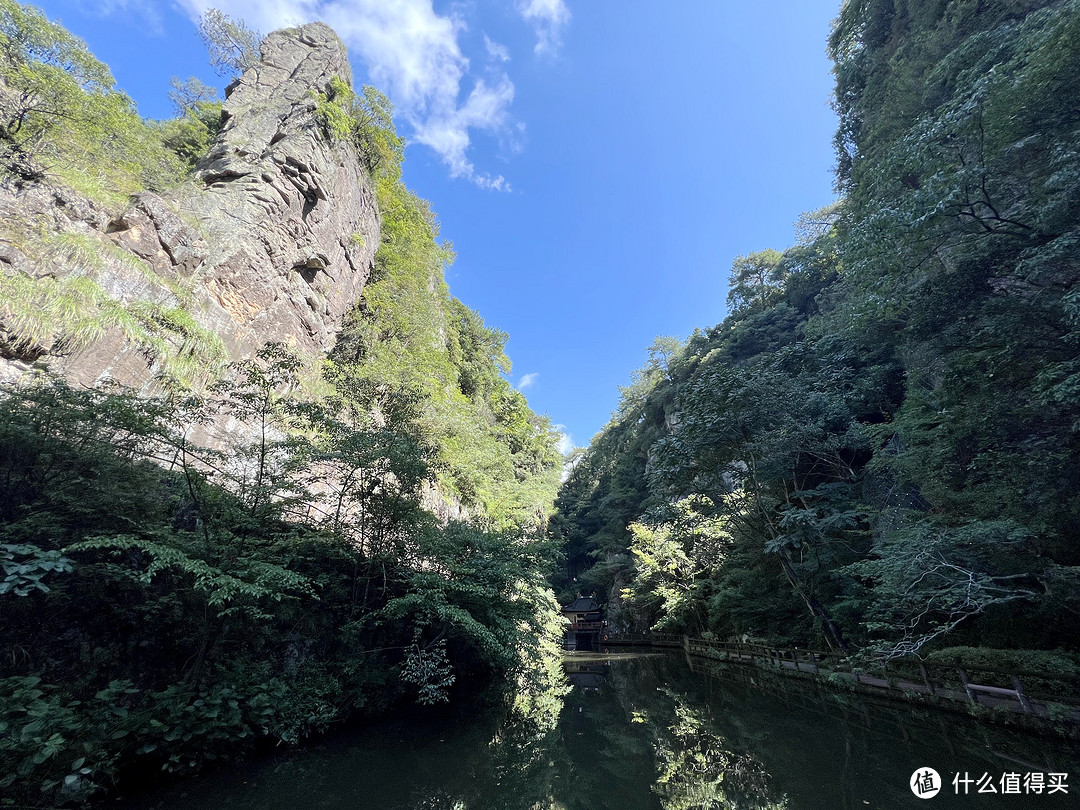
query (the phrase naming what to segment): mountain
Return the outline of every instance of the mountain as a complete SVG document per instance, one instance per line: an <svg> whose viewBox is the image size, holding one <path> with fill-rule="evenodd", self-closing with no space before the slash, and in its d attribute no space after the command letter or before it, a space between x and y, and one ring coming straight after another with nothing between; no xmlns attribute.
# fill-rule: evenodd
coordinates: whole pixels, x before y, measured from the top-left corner
<svg viewBox="0 0 1080 810"><path fill-rule="evenodd" d="M250 355L269 340L286 344L309 360L330 351L347 315L360 299L380 241L380 220L374 187L352 140L326 138L316 119L319 101L312 88L325 88L335 79L353 85L345 47L328 26L316 22L292 31L271 33L262 44L262 60L231 83L221 113L222 124L208 152L196 165L192 181L159 193L140 191L120 214L62 185L7 184L0 189L0 209L7 235L0 260L9 268L60 287L75 277L89 278L105 296L136 317L152 338L148 345L123 324L105 324L99 335L72 335L69 322L38 330L21 318L5 318L5 337L0 347L0 378L13 379L37 362L59 372L74 383L91 385L106 380L140 388L152 387L153 375L176 366L174 357L185 354L209 365L203 372ZM186 332L168 319L181 323L189 318L195 327Z"/></svg>
<svg viewBox="0 0 1080 810"><path fill-rule="evenodd" d="M138 771L181 773L242 754L265 742L294 743L353 716L378 717L406 705L466 701L485 689L508 710L550 727L558 713L560 613L545 578L554 550L542 537L562 467L554 430L508 382L507 336L451 296L442 273L454 254L440 240L437 217L402 181L403 149L387 98L371 86L354 90L345 48L331 29L318 23L272 33L244 55L221 103L205 87L176 83L177 118L145 122L83 43L31 6L0 0L0 592L0 790L28 806L86 800Z"/></svg>
<svg viewBox="0 0 1080 810"><path fill-rule="evenodd" d="M1080 605L1078 469L1080 222L1080 121L1070 87L1080 75L1080 4L1061 0L913 2L849 0L842 5L829 44L836 79L838 203L803 216L797 245L740 256L731 263L729 314L721 323L697 331L684 343L659 338L606 428L594 439L561 490L551 531L568 548L563 595L582 587L610 595L609 614L628 627L803 646L830 645L878 662L922 654L1005 665L1028 657L1032 669L1051 666L1074 672L1077 643L1071 620Z"/></svg>

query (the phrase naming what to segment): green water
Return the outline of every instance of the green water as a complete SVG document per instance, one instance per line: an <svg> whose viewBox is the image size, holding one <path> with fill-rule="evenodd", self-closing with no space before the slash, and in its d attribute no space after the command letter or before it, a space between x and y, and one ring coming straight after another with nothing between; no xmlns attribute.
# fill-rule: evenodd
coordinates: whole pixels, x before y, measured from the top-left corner
<svg viewBox="0 0 1080 810"><path fill-rule="evenodd" d="M805 683L739 667L693 673L682 656L574 655L566 663L573 690L567 695L558 728L545 730L524 722L500 724L496 717L481 715L450 723L388 725L332 735L305 750L186 781L158 793L107 804L114 807L171 810L364 810L530 810L537 808L576 810L689 810L696 808L815 810L861 810L865 808L1080 808L1080 749L1061 741L974 723L970 719L818 689ZM1000 795L1004 773L1067 772L1068 793ZM945 787L933 799L919 800L908 787L913 771L929 765L944 777ZM968 796L954 794L952 775L959 772L976 781L988 773L1000 794L978 793L978 781L971 783Z"/></svg>

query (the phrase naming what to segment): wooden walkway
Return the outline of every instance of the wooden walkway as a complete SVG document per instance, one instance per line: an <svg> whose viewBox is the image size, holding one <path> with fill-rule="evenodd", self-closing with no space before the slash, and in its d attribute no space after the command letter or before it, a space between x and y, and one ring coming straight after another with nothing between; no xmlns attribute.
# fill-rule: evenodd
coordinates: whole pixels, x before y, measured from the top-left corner
<svg viewBox="0 0 1080 810"><path fill-rule="evenodd" d="M792 649L737 642L724 642L661 634L615 636L601 642L601 646L642 646L683 650L687 656L762 668L889 696L961 703L973 708L982 707L1080 726L1080 708L1075 707L1075 698L1060 698L1064 694L1075 695L1077 685L1066 676L1049 673L966 667L914 659L900 659L877 671L864 671L845 656L831 651Z"/></svg>

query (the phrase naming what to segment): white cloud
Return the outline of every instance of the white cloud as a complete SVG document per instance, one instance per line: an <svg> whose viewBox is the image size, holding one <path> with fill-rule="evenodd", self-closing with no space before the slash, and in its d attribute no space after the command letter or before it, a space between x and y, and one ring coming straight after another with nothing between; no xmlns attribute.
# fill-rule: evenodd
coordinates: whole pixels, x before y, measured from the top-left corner
<svg viewBox="0 0 1080 810"><path fill-rule="evenodd" d="M576 443L571 435L564 431L560 431L560 437L557 443L557 448L562 455L567 455L577 447Z"/></svg>
<svg viewBox="0 0 1080 810"><path fill-rule="evenodd" d="M559 438L556 446L558 451L564 458L563 467L561 471L560 480L563 483L567 481L576 464L580 462L581 456L571 459L570 454L578 448L572 436L565 430L565 426L557 424L553 426L559 434Z"/></svg>
<svg viewBox="0 0 1080 810"><path fill-rule="evenodd" d="M492 87L482 80L478 80L466 101L461 106L451 105L433 111L426 121L414 121L414 140L430 147L440 155L448 166L452 177L465 177L482 187L494 190L510 191L510 186L502 175L494 177L478 173L467 157L467 150L470 143L469 129L499 131L505 128L507 120L506 110L514 96L514 85L503 75L496 86Z"/></svg>
<svg viewBox="0 0 1080 810"><path fill-rule="evenodd" d="M571 15L563 0L519 0L518 9L525 21L531 24L537 37L536 54L555 54L561 45L562 30L569 23Z"/></svg>
<svg viewBox="0 0 1080 810"><path fill-rule="evenodd" d="M536 383L539 377L539 373L527 373L520 378L516 387L518 391L523 391Z"/></svg>
<svg viewBox="0 0 1080 810"><path fill-rule="evenodd" d="M388 93L399 115L413 129L409 140L429 146L449 168L451 176L468 179L483 188L507 191L511 188L503 176L491 176L479 171L468 157L472 132L500 133L509 126L508 108L514 96L514 86L506 74L497 72L492 81L476 80L464 101L459 103L470 64L459 47L458 36L466 27L461 17L436 14L431 0L202 0L178 0L193 19L212 6L264 32L304 22L322 20L335 29L349 48L351 56L364 64L373 83Z"/></svg>
<svg viewBox="0 0 1080 810"><path fill-rule="evenodd" d="M510 60L510 55L507 47L491 40L485 32L483 38L487 52L490 58L497 61L505 62Z"/></svg>

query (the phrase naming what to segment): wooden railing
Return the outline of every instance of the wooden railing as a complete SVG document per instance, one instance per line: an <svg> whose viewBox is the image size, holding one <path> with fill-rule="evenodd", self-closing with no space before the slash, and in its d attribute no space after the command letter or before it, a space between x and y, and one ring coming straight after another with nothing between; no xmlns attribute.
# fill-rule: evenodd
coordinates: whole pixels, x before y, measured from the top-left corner
<svg viewBox="0 0 1080 810"><path fill-rule="evenodd" d="M811 649L787 648L751 643L717 641L665 634L613 635L602 640L601 644L680 648L688 655L719 661L774 669L785 674L800 674L887 692L898 692L952 701L964 701L977 706L999 707L1080 724L1079 687L1070 676L1052 673L967 666L914 659L899 659L878 667L867 667L837 652Z"/></svg>

